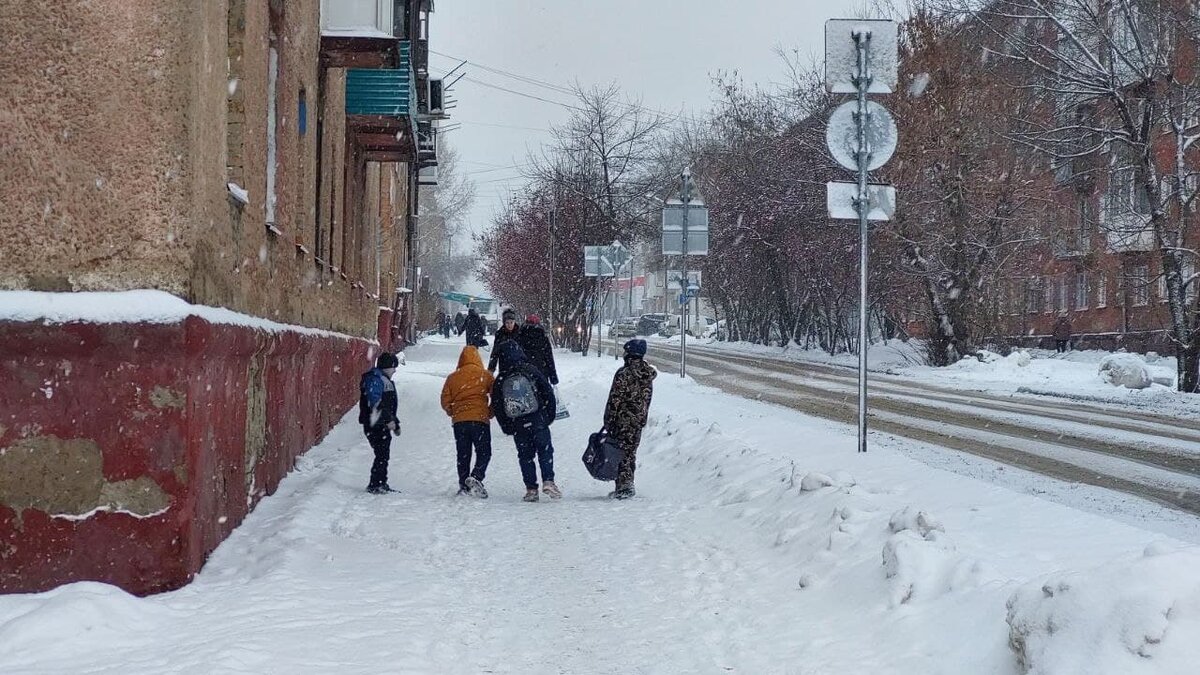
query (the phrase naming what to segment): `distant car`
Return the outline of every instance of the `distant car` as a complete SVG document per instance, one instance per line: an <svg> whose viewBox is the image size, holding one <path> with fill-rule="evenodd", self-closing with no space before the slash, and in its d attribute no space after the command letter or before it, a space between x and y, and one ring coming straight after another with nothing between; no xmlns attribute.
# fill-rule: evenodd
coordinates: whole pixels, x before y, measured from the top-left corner
<svg viewBox="0 0 1200 675"><path fill-rule="evenodd" d="M671 315L663 313L652 313L648 314L644 314L639 318L635 334L644 336L655 335L659 333L662 329L664 324L670 319Z"/></svg>
<svg viewBox="0 0 1200 675"><path fill-rule="evenodd" d="M631 338L638 336L638 329L640 321L640 317L624 317L616 320L610 329L610 336L614 338Z"/></svg>

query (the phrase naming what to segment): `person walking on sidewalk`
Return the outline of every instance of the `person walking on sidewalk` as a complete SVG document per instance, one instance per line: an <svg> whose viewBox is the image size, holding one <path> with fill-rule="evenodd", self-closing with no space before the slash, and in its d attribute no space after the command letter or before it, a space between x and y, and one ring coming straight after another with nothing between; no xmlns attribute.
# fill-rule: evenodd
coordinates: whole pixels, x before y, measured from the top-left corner
<svg viewBox="0 0 1200 675"><path fill-rule="evenodd" d="M465 334L465 340L467 345L477 345L484 337L486 333L486 325L475 308L470 308L464 322L463 331Z"/></svg>
<svg viewBox="0 0 1200 675"><path fill-rule="evenodd" d="M390 459L390 447L393 434L400 436L400 424L398 418L398 396L392 378L399 364L398 358L393 353L383 352L377 358L375 368L364 373L360 380L359 421L374 454L367 491L373 494L396 492L388 484L388 467Z"/></svg>
<svg viewBox="0 0 1200 675"><path fill-rule="evenodd" d="M499 374L492 387L492 411L503 432L514 437L520 467L526 490L523 501L534 502L539 501L538 484L538 468L541 472L542 491L553 500L563 496L554 479L553 446L549 427L555 419L557 404L553 389L546 377L528 361L524 353L515 341L510 340L500 344L494 351L499 355Z"/></svg>
<svg viewBox="0 0 1200 675"><path fill-rule="evenodd" d="M488 365L489 372L496 372L498 360L497 356L499 346L503 343L512 340L517 340L520 330L516 320L516 312L511 308L506 308L502 314L502 324L497 330L493 337L493 345Z"/></svg>
<svg viewBox="0 0 1200 675"><path fill-rule="evenodd" d="M1056 349L1058 353L1065 353L1069 351L1071 346L1072 332L1072 326L1068 317L1064 314L1060 315L1054 327L1053 335L1056 345Z"/></svg>
<svg viewBox="0 0 1200 675"><path fill-rule="evenodd" d="M555 365L552 346L545 330L541 325L540 318L535 313L526 317L525 325L521 327L516 339L528 358L546 377L553 386L559 383Z"/></svg>
<svg viewBox="0 0 1200 675"><path fill-rule="evenodd" d="M635 496L635 484L636 454L647 419L653 393L653 382L657 375L656 369L643 360L647 350L646 340L632 339L624 344L624 364L615 374L604 413L604 427L623 450L623 458L619 466L615 490L610 496L617 499L627 499Z"/></svg>
<svg viewBox="0 0 1200 675"><path fill-rule="evenodd" d="M468 494L485 500L488 495L483 483L492 454L490 424L492 414L489 404L489 397L494 381L492 374L485 369L476 346L468 345L462 349L457 368L446 380L441 393L441 405L446 414L451 417L457 452L457 466L460 494ZM471 468L472 450L475 457L474 469Z"/></svg>

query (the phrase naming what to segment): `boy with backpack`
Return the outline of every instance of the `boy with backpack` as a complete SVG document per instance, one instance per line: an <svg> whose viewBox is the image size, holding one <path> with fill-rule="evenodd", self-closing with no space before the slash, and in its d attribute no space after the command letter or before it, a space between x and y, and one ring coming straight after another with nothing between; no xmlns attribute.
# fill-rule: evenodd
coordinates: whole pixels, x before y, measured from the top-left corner
<svg viewBox="0 0 1200 675"><path fill-rule="evenodd" d="M374 368L364 373L360 380L359 421L375 456L371 470L367 492L374 494L396 492L387 483L388 468L392 435L400 436L400 426L398 418L398 397L392 378L399 364L398 357L388 352L383 352L378 357Z"/></svg>
<svg viewBox="0 0 1200 675"><path fill-rule="evenodd" d="M441 393L441 405L447 415L451 417L457 452L457 466L459 482L459 494L468 494L485 500L488 496L483 484L491 455L490 421L492 414L489 404L489 397L494 381L493 375L484 368L476 345L467 345L461 352L457 368L446 380ZM471 470L472 449L475 455L475 468Z"/></svg>
<svg viewBox="0 0 1200 675"><path fill-rule="evenodd" d="M557 404L552 386L544 375L529 362L520 346L513 340L502 343L495 348L499 363L499 375L492 387L492 411L505 434L513 436L518 452L518 458L526 490L523 501L536 503L539 499L538 486L538 467L541 471L542 490L550 499L559 499L563 494L554 482L553 449L549 427L555 419Z"/></svg>

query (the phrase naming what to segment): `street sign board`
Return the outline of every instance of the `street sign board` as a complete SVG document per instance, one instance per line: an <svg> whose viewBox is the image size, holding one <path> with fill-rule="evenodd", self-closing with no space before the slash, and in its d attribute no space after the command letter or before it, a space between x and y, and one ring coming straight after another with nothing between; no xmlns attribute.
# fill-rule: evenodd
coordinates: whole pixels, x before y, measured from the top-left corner
<svg viewBox="0 0 1200 675"><path fill-rule="evenodd" d="M688 287L702 288L702 271L698 270L688 270ZM674 290L683 290L681 283L681 273L677 271L668 272L668 288Z"/></svg>
<svg viewBox="0 0 1200 675"><path fill-rule="evenodd" d="M860 216L857 205L858 193L858 184L849 182L828 182L827 187L828 216L833 219L858 220ZM881 184L868 184L868 200L869 210L867 216L868 221L888 221L894 216L896 205L896 191L893 186Z"/></svg>
<svg viewBox="0 0 1200 675"><path fill-rule="evenodd" d="M893 92L897 83L897 23L889 20L832 19L826 22L826 87L830 93L857 93L858 89L856 83L858 70L857 51L854 35L855 31L869 31L870 35L867 66L872 78L867 94L884 94Z"/></svg>
<svg viewBox="0 0 1200 675"><path fill-rule="evenodd" d="M615 277L631 258L631 254L618 241L610 246L584 246L584 276L589 277Z"/></svg>
<svg viewBox="0 0 1200 675"><path fill-rule="evenodd" d="M688 220L687 224L688 242L688 255L708 255L709 243L709 211L702 201L694 200L688 204ZM670 200L663 210L663 255L683 255L683 215L684 205L678 200Z"/></svg>
<svg viewBox="0 0 1200 675"><path fill-rule="evenodd" d="M857 101L849 101L839 106L830 117L827 129L827 145L833 157L842 166L855 172L859 169L857 154L859 141L856 117L858 105ZM883 106L873 101L867 101L866 137L869 156L868 171L874 171L880 168L889 161L897 148L898 132L893 116Z"/></svg>

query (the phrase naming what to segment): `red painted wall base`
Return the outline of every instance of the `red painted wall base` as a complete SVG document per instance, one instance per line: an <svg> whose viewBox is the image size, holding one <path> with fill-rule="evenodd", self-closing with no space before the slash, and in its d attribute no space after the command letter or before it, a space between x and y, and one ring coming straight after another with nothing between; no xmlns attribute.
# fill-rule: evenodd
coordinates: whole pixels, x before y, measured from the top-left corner
<svg viewBox="0 0 1200 675"><path fill-rule="evenodd" d="M139 595L174 589L188 583L214 549L234 529L261 498L272 493L300 455L319 441L357 400L357 380L377 350L369 341L295 332L271 332L243 326L212 323L194 316L173 324L61 324L0 322L0 557L0 592L33 592L84 579L112 583Z"/></svg>

